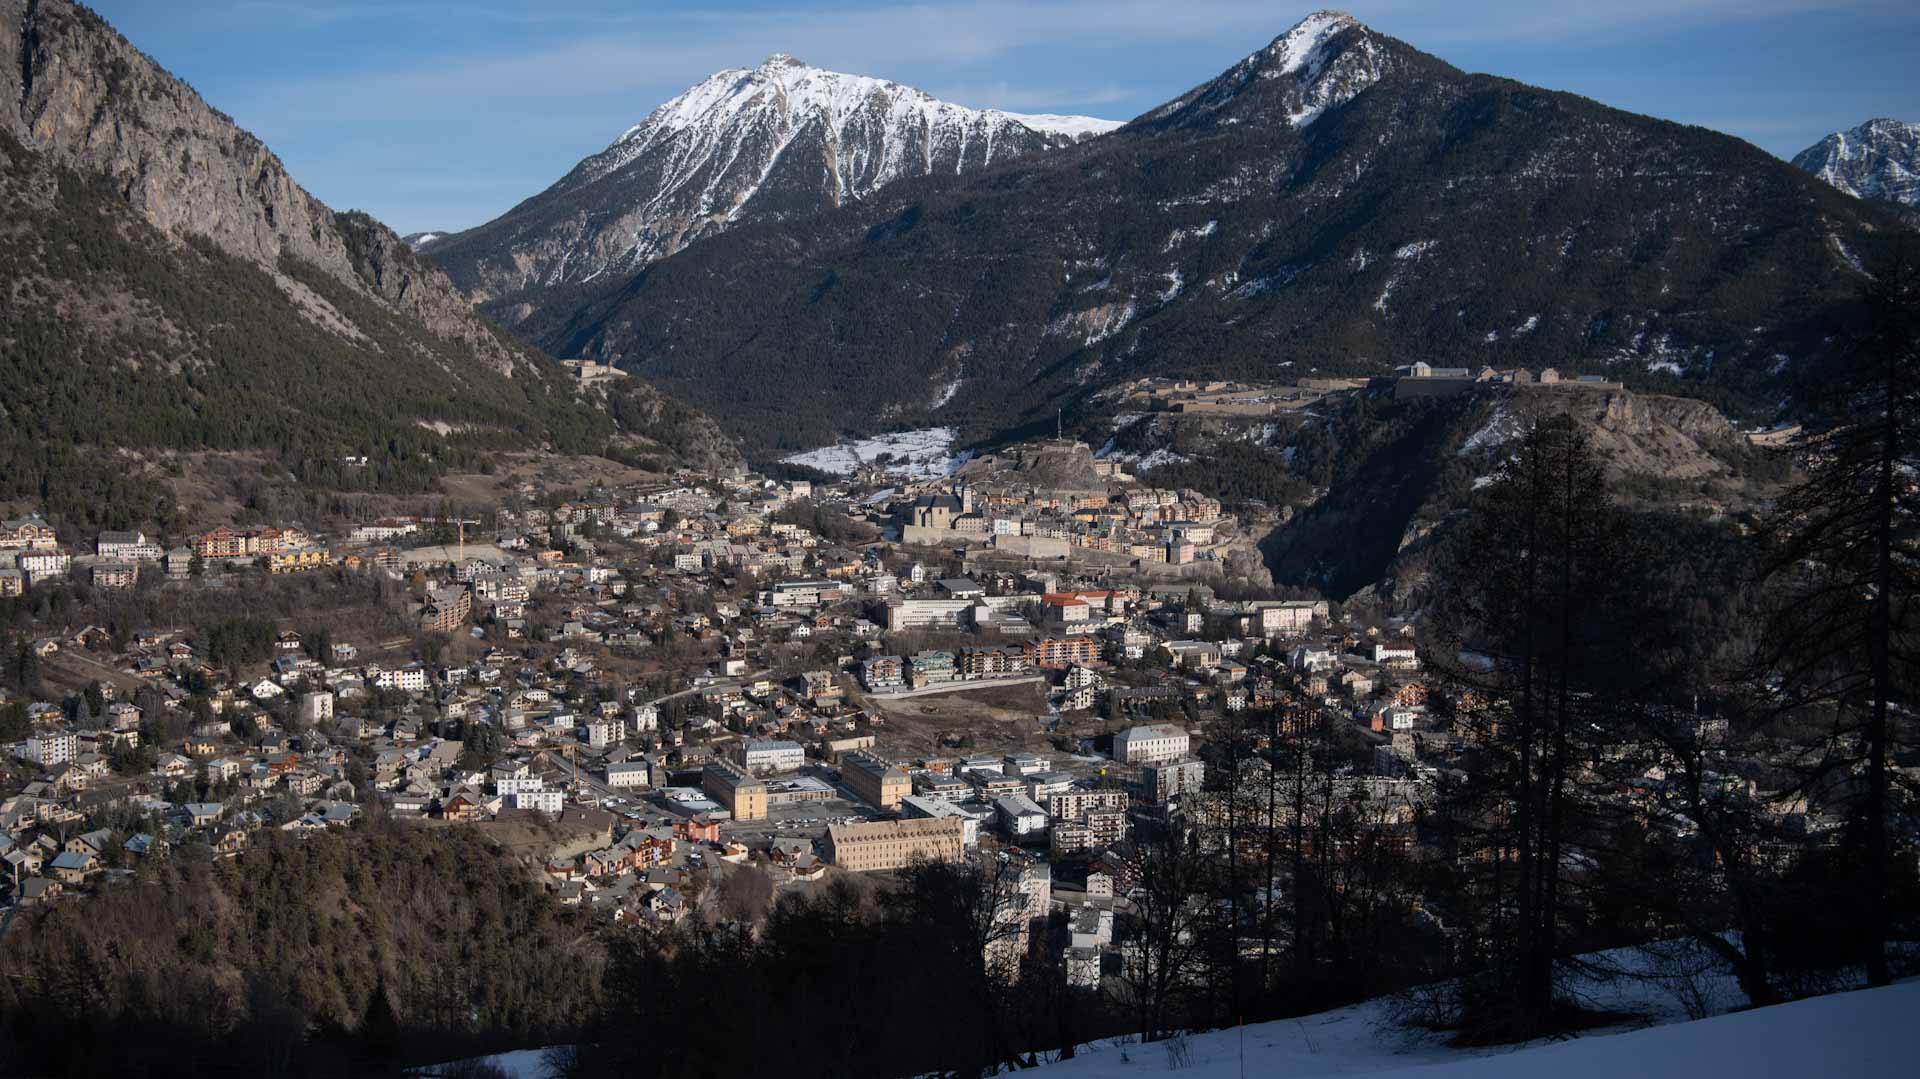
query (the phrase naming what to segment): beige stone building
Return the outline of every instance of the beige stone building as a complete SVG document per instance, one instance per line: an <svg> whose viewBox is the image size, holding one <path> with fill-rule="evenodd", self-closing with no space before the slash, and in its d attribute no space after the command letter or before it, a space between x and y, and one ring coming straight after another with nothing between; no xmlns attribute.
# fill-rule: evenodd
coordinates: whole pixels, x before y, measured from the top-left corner
<svg viewBox="0 0 1920 1079"><path fill-rule="evenodd" d="M964 850L964 821L957 817L917 819L831 826L828 831L828 856L832 863L846 870L858 872L897 869L917 859L944 862L960 861Z"/></svg>
<svg viewBox="0 0 1920 1079"><path fill-rule="evenodd" d="M904 771L884 760L865 752L856 752L847 755L841 767L842 779L847 788L860 799L878 808L885 809L897 809L902 800L912 793L911 781Z"/></svg>
<svg viewBox="0 0 1920 1079"><path fill-rule="evenodd" d="M765 819L768 812L768 787L764 782L749 775L733 763L723 760L717 760L706 765L702 775L702 786L705 793L726 808L736 822Z"/></svg>

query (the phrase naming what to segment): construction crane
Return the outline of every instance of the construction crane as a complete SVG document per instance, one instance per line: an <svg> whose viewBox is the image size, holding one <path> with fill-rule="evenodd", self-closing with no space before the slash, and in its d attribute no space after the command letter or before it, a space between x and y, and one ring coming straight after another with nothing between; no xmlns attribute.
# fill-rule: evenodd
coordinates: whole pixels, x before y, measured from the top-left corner
<svg viewBox="0 0 1920 1079"><path fill-rule="evenodd" d="M468 516L430 516L429 520L437 524L450 524L459 530L459 543L461 543L461 552L457 560L464 564L467 559L467 525L477 526L481 523Z"/></svg>

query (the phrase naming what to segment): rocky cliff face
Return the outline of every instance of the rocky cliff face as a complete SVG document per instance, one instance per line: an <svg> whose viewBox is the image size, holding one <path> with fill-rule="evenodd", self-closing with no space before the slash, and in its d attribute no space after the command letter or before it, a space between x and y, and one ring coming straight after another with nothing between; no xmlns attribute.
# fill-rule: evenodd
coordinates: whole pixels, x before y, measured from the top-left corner
<svg viewBox="0 0 1920 1079"><path fill-rule="evenodd" d="M631 271L744 221L773 219L861 201L883 185L905 177L955 174L1071 143L1119 126L1117 122L1067 116L1034 116L960 107L894 82L813 68L789 56L775 55L755 68L720 71L671 100L553 185L492 222L433 242L427 253L476 297L492 299L529 286L575 283L610 272Z"/></svg>
<svg viewBox="0 0 1920 1079"><path fill-rule="evenodd" d="M1688 480L1730 476L1734 471L1728 460L1739 450L1740 436L1729 420L1710 404L1699 400L1669 396L1613 392L1539 390L1516 395L1517 410L1534 419L1558 412L1573 416L1587 432L1597 452L1614 474L1665 480Z"/></svg>
<svg viewBox="0 0 1920 1079"><path fill-rule="evenodd" d="M140 52L89 8L63 0L0 0L0 37L19 59L0 75L0 129L53 163L112 178L129 206L164 233L205 237L229 253L276 271L283 256L298 258L426 326L432 333L465 346L501 373L536 373L523 351L507 343L477 318L442 272L416 259L394 233L363 215L339 215L299 186L268 147Z"/></svg>
<svg viewBox="0 0 1920 1079"><path fill-rule="evenodd" d="M1911 210L1920 210L1920 125L1885 118L1872 120L1848 131L1832 134L1794 157L1793 164L1819 177L1840 190L1861 198L1876 200Z"/></svg>
<svg viewBox="0 0 1920 1079"><path fill-rule="evenodd" d="M153 452L268 453L277 469L313 486L412 493L504 449L615 456L664 468L680 461L727 468L738 456L709 419L635 378L589 396L548 356L508 338L393 232L362 213L337 213L302 189L268 148L136 50L93 12L68 0L0 0L0 35L15 61L0 69L0 500L25 497L57 516L108 528L167 522L163 484L141 472Z"/></svg>

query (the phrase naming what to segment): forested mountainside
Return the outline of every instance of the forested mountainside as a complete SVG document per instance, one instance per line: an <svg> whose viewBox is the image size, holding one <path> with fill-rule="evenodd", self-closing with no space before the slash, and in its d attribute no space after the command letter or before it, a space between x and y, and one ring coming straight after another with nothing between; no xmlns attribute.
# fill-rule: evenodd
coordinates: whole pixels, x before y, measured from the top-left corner
<svg viewBox="0 0 1920 1079"><path fill-rule="evenodd" d="M1376 373L1408 361L1601 371L1632 386L1711 397L1730 407L1770 411L1796 360L1821 348L1833 307L1854 292L1858 263L1897 222L1734 137L1611 109L1582 98L1461 71L1341 15L1317 14L1225 73L1114 133L967 175L897 181L855 205L805 218L740 226L633 274L503 298L523 333L556 353L616 361L715 411L759 453L827 444L845 433L940 422L975 438L1052 429L1056 411L1119 379L1166 371L1281 380L1309 373Z"/></svg>
<svg viewBox="0 0 1920 1079"><path fill-rule="evenodd" d="M780 219L858 201L899 177L961 173L1069 143L1120 125L1081 116L1034 116L965 108L890 81L817 69L782 53L751 69L722 70L669 101L551 186L490 223L432 241L430 256L475 297L493 298L530 286L585 281L609 272L629 272L743 221Z"/></svg>
<svg viewBox="0 0 1920 1079"><path fill-rule="evenodd" d="M1869 121L1850 130L1830 135L1795 156L1792 164L1816 175L1842 192L1920 212L1920 124L1882 118Z"/></svg>
<svg viewBox="0 0 1920 1079"><path fill-rule="evenodd" d="M480 317L443 274L414 255L391 231L363 214L334 212L297 186L270 151L137 51L87 8L60 0L0 0L0 38L16 45L19 64L7 66L0 113L0 436L0 499L31 498L58 517L96 525L165 524L171 510L165 485L142 473L145 450L269 450L301 480L356 489L414 491L496 449L547 446L572 452L639 454L675 442L731 456L731 446L697 412L667 403L634 379L617 391L637 404L626 413L676 418L687 430L622 430L600 406L582 399L563 368Z"/></svg>
<svg viewBox="0 0 1920 1079"><path fill-rule="evenodd" d="M133 879L101 894L23 914L0 952L0 1057L8 1074L129 1075L374 1075L395 1073L395 1056L470 1052L487 1045L541 1040L579 1027L598 1007L604 953L588 915L560 905L475 830L379 830L295 837L268 829L238 858L216 860L204 846L139 866Z"/></svg>

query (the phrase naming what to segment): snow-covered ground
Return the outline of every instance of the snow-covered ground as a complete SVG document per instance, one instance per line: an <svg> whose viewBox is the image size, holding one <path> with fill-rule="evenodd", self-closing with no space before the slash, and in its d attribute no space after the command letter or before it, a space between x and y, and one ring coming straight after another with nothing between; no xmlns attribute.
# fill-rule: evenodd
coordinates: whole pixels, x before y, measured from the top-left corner
<svg viewBox="0 0 1920 1079"><path fill-rule="evenodd" d="M1882 989L1842 992L1764 1009L1733 1011L1745 1002L1731 978L1714 970L1690 945L1676 945L1664 959L1634 948L1596 954L1588 959L1641 977L1573 977L1567 990L1589 1008L1633 1016L1627 1022L1572 1038L1490 1048L1458 1049L1446 1046L1446 1036L1410 1022L1415 1008L1408 998L1385 997L1309 1016L1202 1033L1171 1043L1112 1039L1081 1045L1073 1058L1018 1073L1036 1079L1236 1079L1299 1079L1364 1075L1387 1079L1706 1079L1720 1075L1743 1079L1908 1076L1920 1057L1920 978ZM541 1049L485 1057L517 1079L549 1079Z"/></svg>
<svg viewBox="0 0 1920 1079"><path fill-rule="evenodd" d="M860 440L846 440L832 446L791 455L781 460L837 475L850 475L863 465L873 462L883 454L890 455L887 473L905 478L939 478L950 474L971 458L971 451L953 452L956 430L947 426L886 434Z"/></svg>
<svg viewBox="0 0 1920 1079"><path fill-rule="evenodd" d="M1486 424L1463 442L1458 452L1458 456L1467 456L1482 450L1494 448L1522 436L1526 433L1528 422L1525 417L1512 415L1502 404L1496 407Z"/></svg>
<svg viewBox="0 0 1920 1079"><path fill-rule="evenodd" d="M512 1079L553 1079L557 1072L546 1064L547 1049L523 1049L488 1056L479 1059L500 1069ZM443 1069L455 1066L450 1064L413 1069L412 1074L422 1079L430 1079L443 1073Z"/></svg>
<svg viewBox="0 0 1920 1079"><path fill-rule="evenodd" d="M1742 1079L1911 1076L1920 1057L1920 982L1910 981L1886 988L1830 995L1767 1008L1623 1032L1610 1032L1501 1050L1461 1051L1406 1037L1403 1032L1379 1027L1379 1006L1369 1003L1316 1016L1207 1033L1190 1038L1183 1063L1171 1058L1164 1043L1118 1046L1106 1042L1082 1048L1075 1058L1021 1074L1040 1079L1141 1079L1153 1075L1180 1079L1303 1079L1316 1076L1367 1075L1390 1079L1698 1079L1720 1075Z"/></svg>

